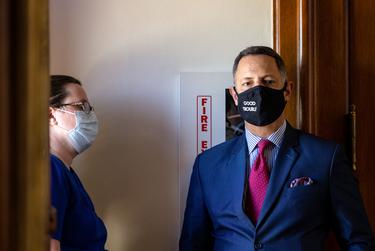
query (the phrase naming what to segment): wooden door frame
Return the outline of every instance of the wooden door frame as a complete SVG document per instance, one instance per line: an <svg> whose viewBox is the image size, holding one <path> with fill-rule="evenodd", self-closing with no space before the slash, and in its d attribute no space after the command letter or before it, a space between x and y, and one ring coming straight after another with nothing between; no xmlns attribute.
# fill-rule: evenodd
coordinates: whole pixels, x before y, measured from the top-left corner
<svg viewBox="0 0 375 251"><path fill-rule="evenodd" d="M48 0L33 1L29 0L0 0L0 7L0 113L0 184L1 188L0 197L0 250L29 251L49 250L48 224L50 203L49 193L50 189L49 172L48 122L49 70Z"/></svg>
<svg viewBox="0 0 375 251"><path fill-rule="evenodd" d="M11 250L9 245L10 241L9 228L10 224L9 219L10 210L9 205L10 198L9 189L9 170L10 164L8 143L10 142L9 137L9 124L7 119L9 116L9 98L7 94L9 85L9 55L8 51L9 43L7 38L10 34L9 30L8 1L0 1L0 116L1 120L0 127L0 197L0 250Z"/></svg>
<svg viewBox="0 0 375 251"><path fill-rule="evenodd" d="M331 1L323 0L273 0L273 6L274 48L279 52L286 62L289 79L294 82L295 92L288 108L288 118L295 126L316 135L333 139L341 143L346 143L347 127L345 121L349 106L348 101L349 86L348 69L348 0ZM340 85L339 93L335 88Z"/></svg>
<svg viewBox="0 0 375 251"><path fill-rule="evenodd" d="M343 144L347 144L348 134L348 124L346 120L349 106L348 101L349 92L348 63L348 0L333 1L329 0L273 0L274 47L286 61L287 70L289 74L289 79L295 83L295 90L288 108L288 118L295 126L315 135L332 139ZM339 250L332 232L326 244L326 250Z"/></svg>

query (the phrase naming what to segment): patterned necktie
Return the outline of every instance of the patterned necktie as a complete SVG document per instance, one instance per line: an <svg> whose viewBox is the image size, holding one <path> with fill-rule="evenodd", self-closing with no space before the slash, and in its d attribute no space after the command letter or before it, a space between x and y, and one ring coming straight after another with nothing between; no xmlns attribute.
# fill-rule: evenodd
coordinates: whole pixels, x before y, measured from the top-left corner
<svg viewBox="0 0 375 251"><path fill-rule="evenodd" d="M249 179L249 195L248 200L249 210L249 214L254 223L256 224L259 215L266 195L267 188L269 181L269 170L264 153L264 149L272 143L268 140L263 140L263 139L258 142L258 155L255 160L250 172Z"/></svg>

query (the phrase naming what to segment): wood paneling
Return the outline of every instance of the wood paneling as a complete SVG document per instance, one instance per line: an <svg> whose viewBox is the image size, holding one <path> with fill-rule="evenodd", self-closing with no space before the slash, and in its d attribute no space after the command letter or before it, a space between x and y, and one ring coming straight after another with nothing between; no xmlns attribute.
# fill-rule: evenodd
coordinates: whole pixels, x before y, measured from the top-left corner
<svg viewBox="0 0 375 251"><path fill-rule="evenodd" d="M348 106L348 77L347 56L348 52L347 33L347 2L343 0L333 1L319 0L315 1L301 0L274 0L274 46L285 60L290 78L295 84L295 96L291 103L288 114L294 125L306 131L322 137L333 139L341 143L345 143L345 136L347 132L344 121Z"/></svg>
<svg viewBox="0 0 375 251"><path fill-rule="evenodd" d="M29 0L2 0L0 7L1 19L0 56L1 106L0 111L1 121L0 130L1 136L0 141L1 181L0 203L0 250L25 251L23 250L38 251L48 250L49 240L48 232L49 199L48 122L47 118L49 86L49 74L48 61L49 57L48 44L48 0L33 1Z"/></svg>
<svg viewBox="0 0 375 251"><path fill-rule="evenodd" d="M315 107L316 99L316 84L314 72L316 59L315 56L315 44L313 40L310 39L314 37L315 26L313 21L314 19L314 11L311 1L301 0L303 1L297 1L297 19L295 19L298 32L298 35L295 46L298 51L298 57L296 58L297 64L297 74L299 86L299 94L301 98L301 103L299 111L300 115L300 128L311 133L316 131L316 105Z"/></svg>
<svg viewBox="0 0 375 251"><path fill-rule="evenodd" d="M10 224L9 219L9 209L10 203L9 198L9 166L10 168L8 145L10 141L9 138L9 125L8 121L9 113L8 115L9 109L8 89L9 81L9 56L8 52L9 44L8 37L9 39L9 32L8 1L0 1L0 224L0 250L10 250L9 245L10 241L9 228Z"/></svg>
<svg viewBox="0 0 375 251"><path fill-rule="evenodd" d="M292 96L286 107L288 121L295 127L300 128L301 123L300 113L298 112L300 103L299 90L299 83L297 73L297 65L298 63L297 58L298 52L296 46L289 41L297 41L298 39L297 29L298 29L296 21L297 17L297 1L293 0L275 0L273 4L274 16L274 48L283 58L285 62L288 75L288 79L294 83L294 91Z"/></svg>
<svg viewBox="0 0 375 251"><path fill-rule="evenodd" d="M375 185L374 181L375 175L375 169L373 163L373 147L375 140L375 132L374 128L375 122L375 50L375 21L374 17L375 13L375 2L371 0L363 0L361 1L350 1L349 11L350 15L350 59L349 63L350 73L350 103L356 105L357 117L357 164L360 189L362 194L365 199L365 204L373 230L375 230Z"/></svg>
<svg viewBox="0 0 375 251"><path fill-rule="evenodd" d="M345 0L335 1L320 0L314 2L313 10L314 10L314 52L315 57L314 62L315 69L313 74L316 88L315 105L316 128L314 132L317 135L334 140L340 143L345 143L347 134L345 119L348 112L348 57L348 39L347 34L348 30L347 23L347 3Z"/></svg>
<svg viewBox="0 0 375 251"><path fill-rule="evenodd" d="M318 0L314 1L304 0L274 0L274 35L275 47L286 60L288 71L292 73L292 80L296 82L296 100L294 104L295 110L291 110L290 118L296 118L297 126L307 132L342 143L347 143L348 132L346 119L348 110L348 4L346 0L335 1L331 0ZM327 243L326 250L339 250L332 234Z"/></svg>

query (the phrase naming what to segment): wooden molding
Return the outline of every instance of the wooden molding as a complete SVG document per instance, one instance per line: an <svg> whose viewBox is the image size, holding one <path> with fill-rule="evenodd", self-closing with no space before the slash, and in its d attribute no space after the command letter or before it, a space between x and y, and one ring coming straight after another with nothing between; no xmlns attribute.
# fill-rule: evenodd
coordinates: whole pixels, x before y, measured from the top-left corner
<svg viewBox="0 0 375 251"><path fill-rule="evenodd" d="M0 114L2 122L0 127L1 193L0 216L1 220L0 237L0 250L25 251L23 250L38 251L49 250L48 221L49 217L50 199L48 132L48 121L47 117L49 89L48 6L48 0L35 1L29 0L5 0L0 3L1 19L0 55L1 107Z"/></svg>
<svg viewBox="0 0 375 251"><path fill-rule="evenodd" d="M295 20L297 17L297 8L296 1L288 0L274 0L273 5L274 19L273 23L274 29L274 48L283 58L285 62L288 75L288 80L294 82L294 90L291 99L288 103L286 110L288 121L295 127L300 128L301 124L300 113L298 112L300 109L299 85L297 73L297 53L296 46L290 42L297 40L297 24Z"/></svg>
<svg viewBox="0 0 375 251"><path fill-rule="evenodd" d="M333 1L329 0L274 0L274 47L285 60L290 79L296 83L294 101L289 104L288 119L295 123L294 125L303 130L322 137L329 138L341 143L346 143L346 136L345 117L348 112L348 0ZM339 250L332 234L327 243L327 250Z"/></svg>
<svg viewBox="0 0 375 251"><path fill-rule="evenodd" d="M9 216L10 212L9 203L10 199L9 180L9 169L10 165L9 158L9 152L8 143L10 142L8 116L9 118L9 98L8 94L9 76L9 52L8 54L9 43L8 39L9 35L9 19L8 12L9 8L8 1L0 1L0 116L1 120L0 127L0 223L0 250L10 250L10 240L9 229L10 225Z"/></svg>
<svg viewBox="0 0 375 251"><path fill-rule="evenodd" d="M348 110L348 67L347 4L347 0L334 1L318 0L314 1L304 0L274 0L274 46L286 62L289 79L295 83L295 95L289 105L288 112L288 118L295 126L313 134L333 139L339 142L345 142L345 125L344 117Z"/></svg>

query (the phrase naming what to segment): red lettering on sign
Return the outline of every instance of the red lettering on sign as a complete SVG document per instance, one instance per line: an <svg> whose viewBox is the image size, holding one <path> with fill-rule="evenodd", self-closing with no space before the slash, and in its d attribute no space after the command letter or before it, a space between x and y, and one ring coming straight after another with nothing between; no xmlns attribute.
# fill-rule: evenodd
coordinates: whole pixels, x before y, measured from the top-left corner
<svg viewBox="0 0 375 251"><path fill-rule="evenodd" d="M201 123L208 123L208 116L204 115L202 115L201 118Z"/></svg>
<svg viewBox="0 0 375 251"><path fill-rule="evenodd" d="M201 106L204 107L207 102L207 98L202 98L201 101Z"/></svg>
<svg viewBox="0 0 375 251"><path fill-rule="evenodd" d="M208 147L208 142L206 141L202 141L201 143L201 147L202 151L206 150Z"/></svg>
<svg viewBox="0 0 375 251"><path fill-rule="evenodd" d="M212 96L204 96L200 95L198 96L197 97L197 104L196 102L197 108L197 121L196 119L197 125L197 146L196 144L197 150L197 154L198 154L208 149L212 146Z"/></svg>

